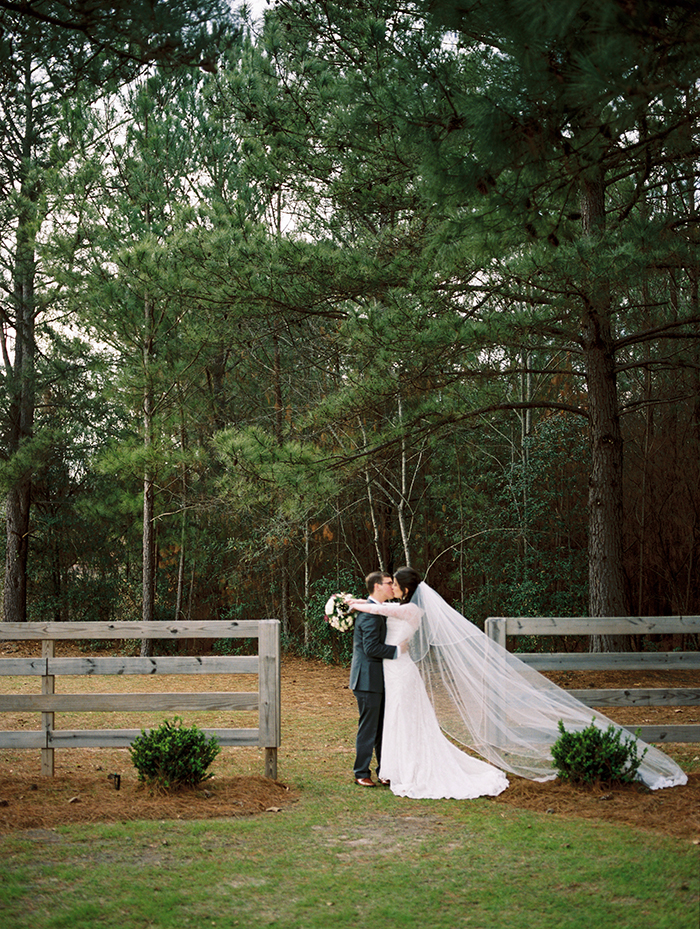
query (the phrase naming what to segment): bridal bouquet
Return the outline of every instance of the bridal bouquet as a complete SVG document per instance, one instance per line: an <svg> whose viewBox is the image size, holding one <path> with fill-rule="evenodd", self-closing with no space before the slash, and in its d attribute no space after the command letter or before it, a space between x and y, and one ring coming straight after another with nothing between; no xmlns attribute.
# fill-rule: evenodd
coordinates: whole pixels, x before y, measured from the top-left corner
<svg viewBox="0 0 700 929"><path fill-rule="evenodd" d="M330 597L325 606L325 612L324 619L335 629L341 632L345 632L352 628L354 621L354 617L348 606L348 601L352 595L345 593L337 593Z"/></svg>

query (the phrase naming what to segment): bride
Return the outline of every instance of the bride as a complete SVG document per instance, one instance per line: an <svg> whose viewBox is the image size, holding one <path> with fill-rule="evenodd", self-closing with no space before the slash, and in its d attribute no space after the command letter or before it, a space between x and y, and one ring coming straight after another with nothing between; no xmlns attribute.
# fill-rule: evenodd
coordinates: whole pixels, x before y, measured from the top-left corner
<svg viewBox="0 0 700 929"><path fill-rule="evenodd" d="M386 699L380 778L390 780L393 793L414 798L470 798L499 795L509 784L502 769L532 780L544 781L555 778L550 751L559 734L558 721L574 732L590 726L592 717L601 729L615 724L590 709L490 639L428 586L412 568L402 567L394 574L394 593L400 603L381 603L350 599L349 608L387 616L387 644L397 644L410 637L409 652L391 661L383 661ZM638 741L638 755L646 751L637 775L651 790L687 783L687 777L674 761L657 749ZM462 752L442 733L486 758L488 764Z"/></svg>

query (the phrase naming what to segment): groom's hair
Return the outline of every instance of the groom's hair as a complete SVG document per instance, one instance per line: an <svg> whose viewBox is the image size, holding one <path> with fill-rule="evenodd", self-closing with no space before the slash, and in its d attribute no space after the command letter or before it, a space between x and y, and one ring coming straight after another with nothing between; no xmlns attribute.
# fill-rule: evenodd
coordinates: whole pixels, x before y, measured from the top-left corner
<svg viewBox="0 0 700 929"><path fill-rule="evenodd" d="M390 577L390 574L380 571L375 571L366 576L366 580L367 590L369 594L372 594L376 585L381 585L385 577Z"/></svg>

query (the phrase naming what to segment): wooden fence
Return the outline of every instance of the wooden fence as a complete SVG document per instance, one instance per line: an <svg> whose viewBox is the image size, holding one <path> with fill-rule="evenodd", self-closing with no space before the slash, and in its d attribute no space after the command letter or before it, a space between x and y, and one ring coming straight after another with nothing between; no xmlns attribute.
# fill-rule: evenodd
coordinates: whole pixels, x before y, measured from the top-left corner
<svg viewBox="0 0 700 929"><path fill-rule="evenodd" d="M616 618L492 617L486 620L486 634L505 648L506 636L543 635L591 635L593 630L600 635L700 634L700 617L678 617L626 617ZM700 670L700 651L649 652L595 653L518 653L517 657L539 671L586 670L593 671L616 670ZM630 688L626 689L571 689L566 691L590 707L644 706L700 706L700 688ZM633 733L640 729L640 738L647 742L700 742L700 725L660 726L631 726L624 726Z"/></svg>
<svg viewBox="0 0 700 929"><path fill-rule="evenodd" d="M94 747L117 748L128 747L141 733L140 729L69 730L55 728L55 714L62 712L118 712L257 711L257 729L201 729L207 735L215 735L222 746L258 746L265 749L265 777L277 778L277 750L280 744L280 637L278 620L232 622L188 622L0 623L0 641L41 641L42 657L20 658L0 657L0 675L39 676L41 687L40 694L0 694L0 712L37 712L41 714L41 728L34 730L0 730L0 748L28 748L41 750L41 773L50 776L54 774L54 749ZM55 693L55 677L63 675L158 675L257 674L258 692L132 693ZM178 640L185 638L258 638L258 654L250 656L86 657L55 657L55 642L59 640L110 640L161 639Z"/></svg>

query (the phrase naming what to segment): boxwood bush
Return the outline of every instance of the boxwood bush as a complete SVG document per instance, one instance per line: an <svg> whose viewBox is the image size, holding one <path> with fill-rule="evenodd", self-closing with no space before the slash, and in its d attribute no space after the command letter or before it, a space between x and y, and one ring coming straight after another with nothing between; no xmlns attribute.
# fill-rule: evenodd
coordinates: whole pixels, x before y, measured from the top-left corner
<svg viewBox="0 0 700 929"><path fill-rule="evenodd" d="M561 734L550 751L559 777L570 782L588 785L596 783L613 784L630 783L637 779L639 768L647 750L638 756L636 738L630 735L623 739L624 731L610 724L605 732L596 726L594 718L591 725L578 732L567 731L562 720L557 724Z"/></svg>
<svg viewBox="0 0 700 929"><path fill-rule="evenodd" d="M208 737L195 725L188 727L183 726L181 718L175 717L172 722L165 720L160 727L147 731L143 730L129 748L132 761L138 772L139 781L155 789L166 791L186 787L192 787L214 776L206 771L222 749L215 736Z"/></svg>

